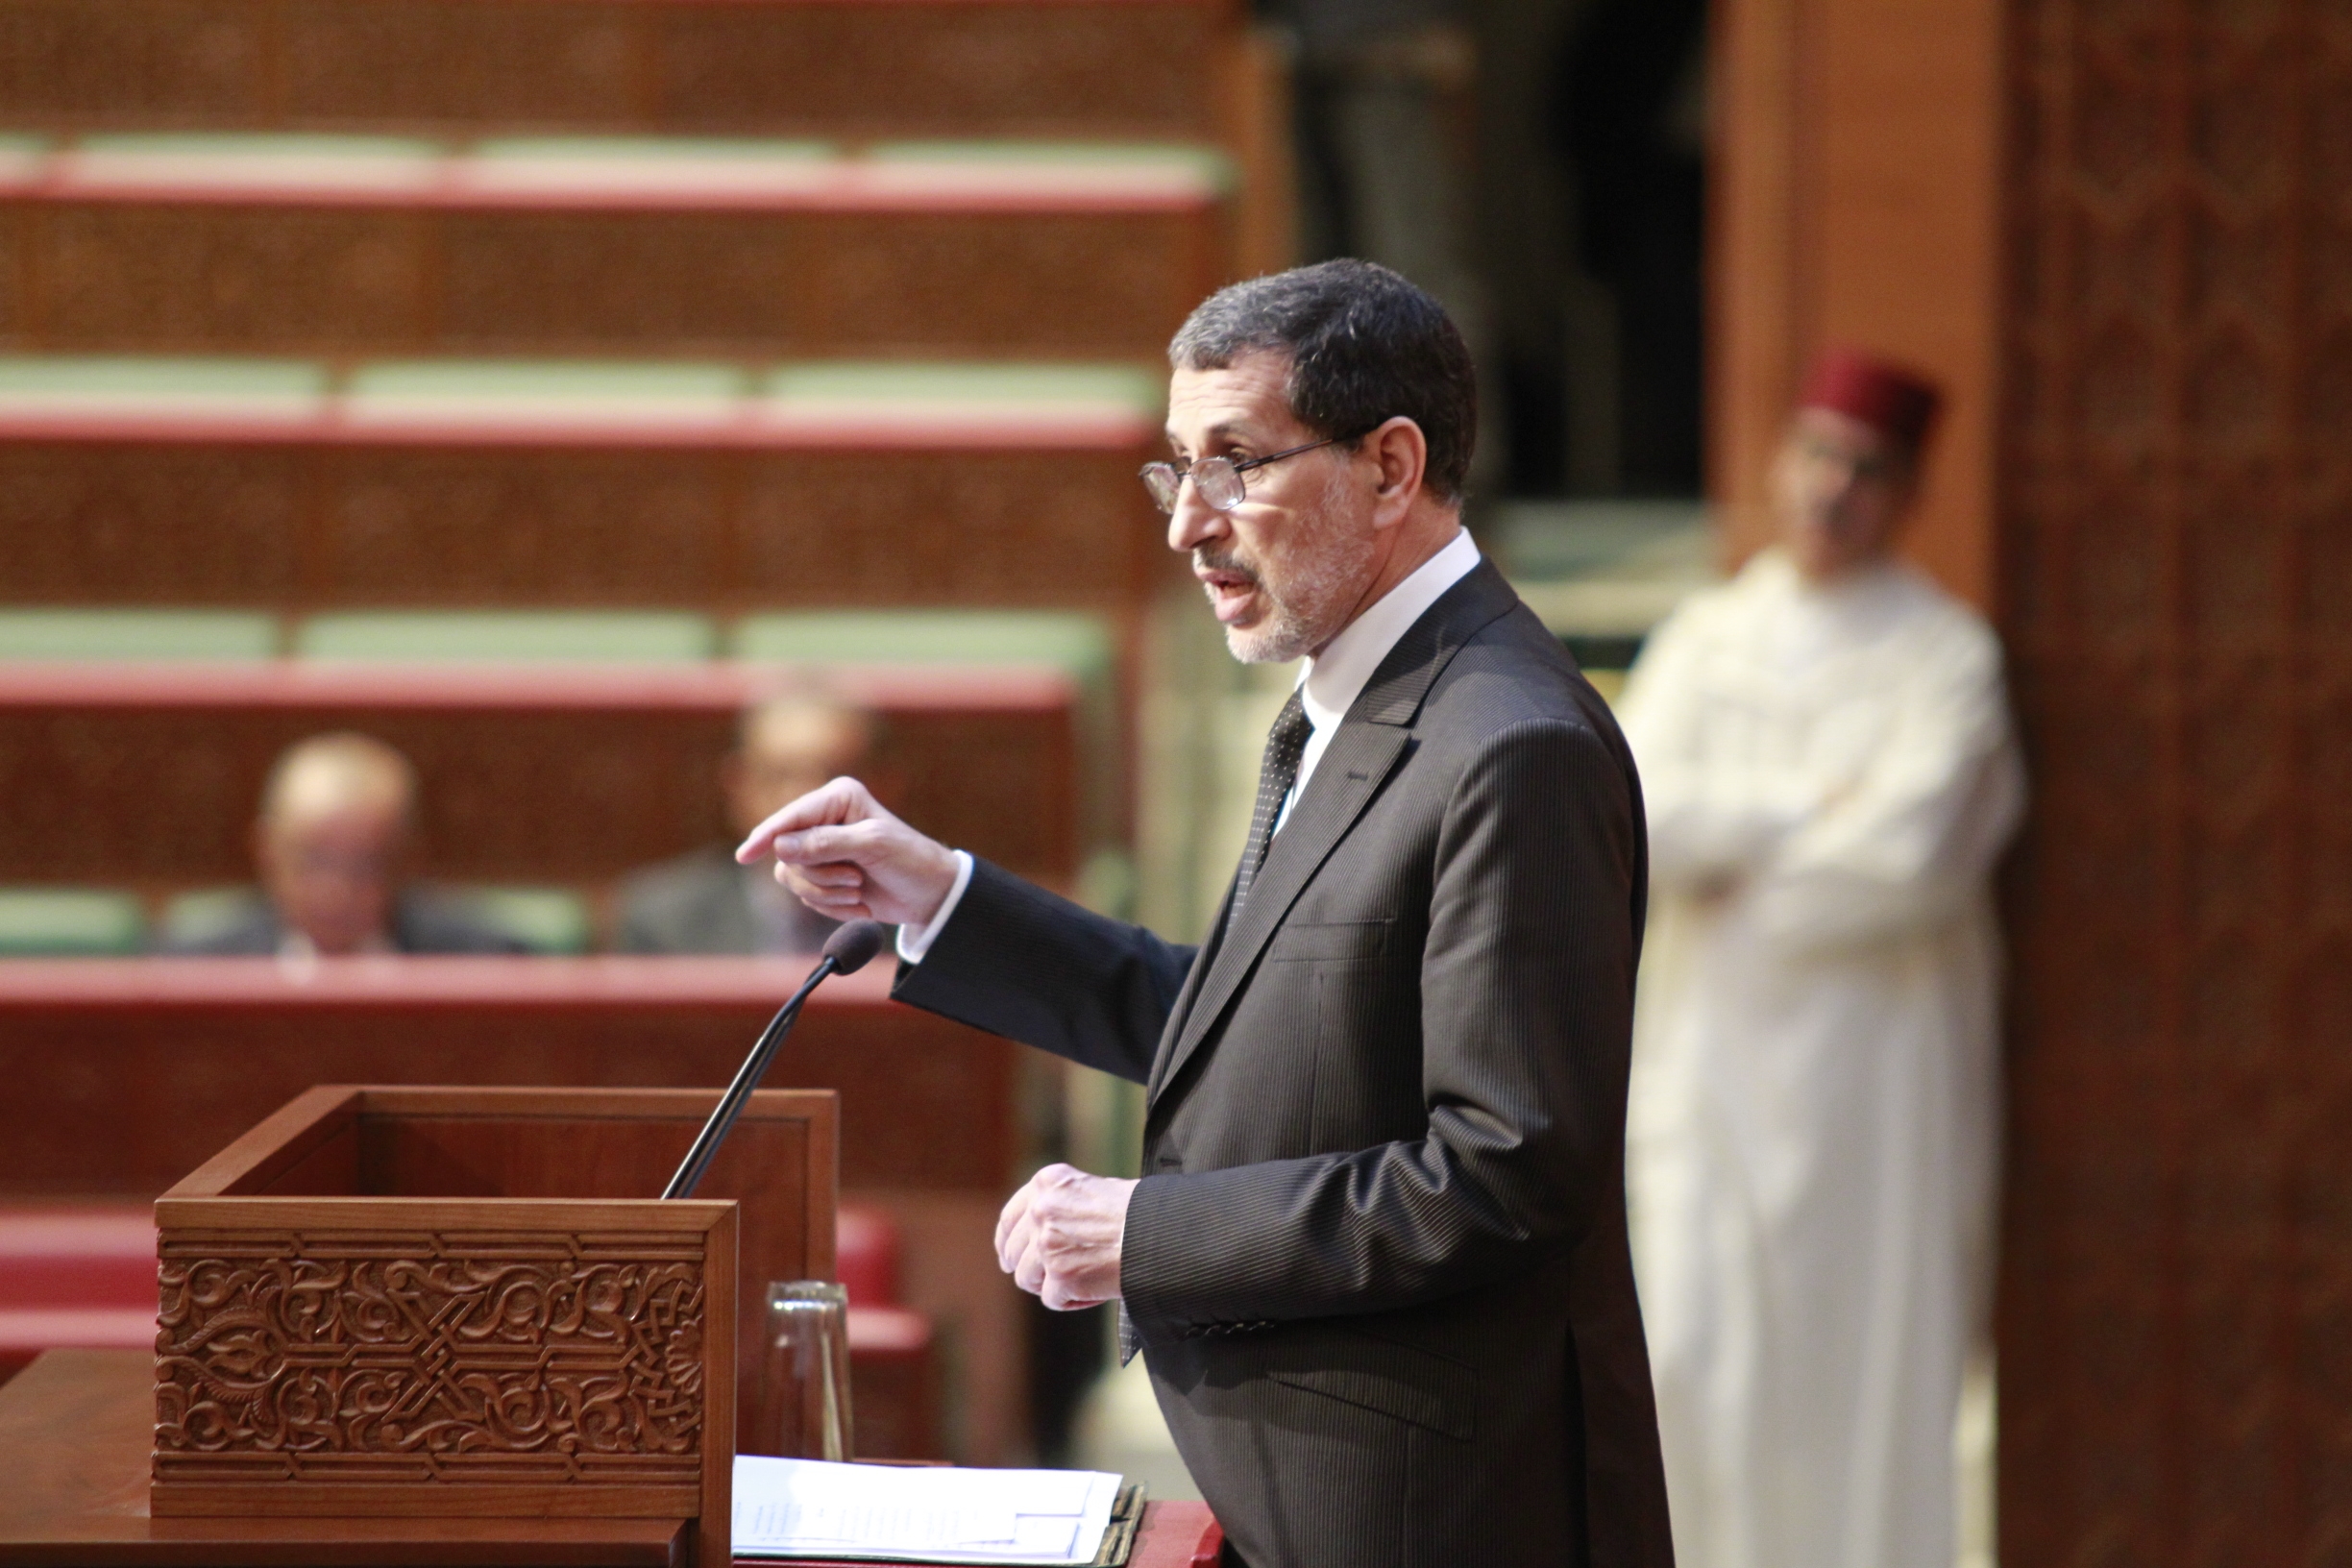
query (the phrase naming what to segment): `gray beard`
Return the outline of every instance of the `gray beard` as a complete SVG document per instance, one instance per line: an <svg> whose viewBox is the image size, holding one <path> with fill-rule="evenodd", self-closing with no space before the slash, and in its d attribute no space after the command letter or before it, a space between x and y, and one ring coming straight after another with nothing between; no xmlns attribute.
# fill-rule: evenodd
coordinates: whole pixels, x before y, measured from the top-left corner
<svg viewBox="0 0 2352 1568"><path fill-rule="evenodd" d="M1277 594L1259 574L1258 584L1270 605L1267 615L1254 627L1223 627L1229 653L1242 664L1287 663L1329 642L1342 627L1342 618L1360 592L1358 562L1340 559L1328 537L1306 541L1311 547L1294 555L1290 577ZM1325 506L1335 507L1340 481L1335 476L1329 484Z"/></svg>

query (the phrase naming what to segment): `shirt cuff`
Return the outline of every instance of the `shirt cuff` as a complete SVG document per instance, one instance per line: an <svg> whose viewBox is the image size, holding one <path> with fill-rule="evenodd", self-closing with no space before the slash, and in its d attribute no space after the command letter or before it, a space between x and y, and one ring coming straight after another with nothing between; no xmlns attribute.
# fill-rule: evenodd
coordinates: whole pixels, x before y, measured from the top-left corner
<svg viewBox="0 0 2352 1568"><path fill-rule="evenodd" d="M955 878L948 893L933 918L919 929L905 925L899 927L895 944L899 958L907 964L919 964L956 910L972 877L974 866L973 858L968 852L959 849L951 852L957 864Z"/></svg>

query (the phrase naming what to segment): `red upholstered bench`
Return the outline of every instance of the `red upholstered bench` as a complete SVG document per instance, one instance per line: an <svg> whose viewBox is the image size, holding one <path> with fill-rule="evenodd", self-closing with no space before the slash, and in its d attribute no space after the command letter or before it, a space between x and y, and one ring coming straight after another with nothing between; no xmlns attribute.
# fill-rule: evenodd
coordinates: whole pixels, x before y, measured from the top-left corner
<svg viewBox="0 0 2352 1568"><path fill-rule="evenodd" d="M849 1295L848 1331L852 1360L854 1436L859 1457L878 1458L937 1458L944 1452L937 1417L937 1361L931 1317L898 1305L900 1239L895 1222L882 1210L846 1203L837 1213L836 1273Z"/></svg>
<svg viewBox="0 0 2352 1568"><path fill-rule="evenodd" d="M54 1348L151 1348L154 1342L157 1304L156 1241L152 1213L147 1205L116 1204L26 1204L0 1208L0 1381L16 1373L42 1350Z"/></svg>

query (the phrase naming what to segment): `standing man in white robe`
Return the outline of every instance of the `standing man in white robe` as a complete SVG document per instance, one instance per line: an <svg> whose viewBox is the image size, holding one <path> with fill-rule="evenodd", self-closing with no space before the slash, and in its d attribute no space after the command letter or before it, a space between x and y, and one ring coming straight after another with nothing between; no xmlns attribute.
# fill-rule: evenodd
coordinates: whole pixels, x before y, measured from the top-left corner
<svg viewBox="0 0 2352 1568"><path fill-rule="evenodd" d="M1978 616L1892 555L1938 400L1933 388L1894 368L1840 353L1816 368L1775 470L1782 538L1727 584L1692 599L1656 632L1629 678L1621 714L1648 796L1654 895L1636 1015L1628 1163L1637 1279L1651 1343L1677 1553L1684 1568L1952 1568L1955 1501L1952 1433L1962 1370L1987 1298L1998 1140L1998 942L1989 878L2020 815L2022 788L1994 634Z"/></svg>

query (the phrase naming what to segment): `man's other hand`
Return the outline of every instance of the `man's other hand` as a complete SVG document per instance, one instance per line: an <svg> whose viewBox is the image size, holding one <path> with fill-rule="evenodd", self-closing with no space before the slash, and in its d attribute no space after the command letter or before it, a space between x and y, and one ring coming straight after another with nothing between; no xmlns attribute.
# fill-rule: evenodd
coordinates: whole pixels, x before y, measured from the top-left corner
<svg viewBox="0 0 2352 1568"><path fill-rule="evenodd" d="M958 866L951 851L892 816L855 778L840 777L793 801L761 823L735 852L739 862L748 866L772 853L778 882L814 911L841 921L860 918L919 928L933 919L954 885Z"/></svg>
<svg viewBox="0 0 2352 1568"><path fill-rule="evenodd" d="M1038 1296L1049 1310L1066 1311L1096 1306L1120 1295L1120 1255L1125 1216L1137 1180L1097 1177L1058 1163L1044 1167L1008 1200L997 1224L996 1244L1000 1264L1021 1288Z"/></svg>

